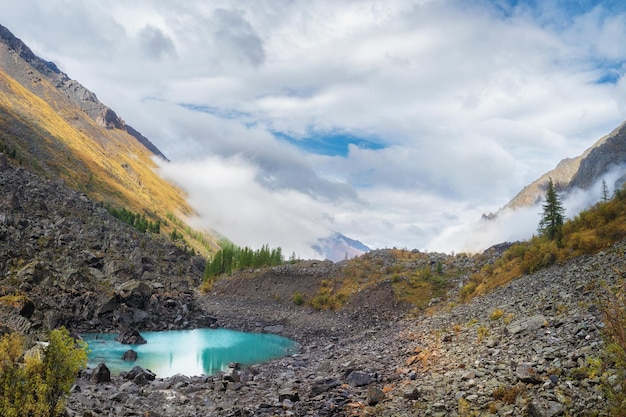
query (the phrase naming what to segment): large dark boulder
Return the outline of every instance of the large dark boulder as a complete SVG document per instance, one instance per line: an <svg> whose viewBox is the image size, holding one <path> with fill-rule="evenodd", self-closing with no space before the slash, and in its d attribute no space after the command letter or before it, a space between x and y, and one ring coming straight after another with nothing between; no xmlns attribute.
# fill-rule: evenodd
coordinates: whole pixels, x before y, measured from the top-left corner
<svg viewBox="0 0 626 417"><path fill-rule="evenodd" d="M110 371L104 363L99 363L93 371L91 375L91 380L96 383L107 383L111 382L111 376Z"/></svg>
<svg viewBox="0 0 626 417"><path fill-rule="evenodd" d="M128 350L122 355L122 359L125 361L133 362L136 361L138 356L136 351L135 351L131 349L129 350Z"/></svg>
<svg viewBox="0 0 626 417"><path fill-rule="evenodd" d="M134 366L132 370L127 373L125 377L128 380L132 381L138 385L146 385L155 380L157 376L152 372L139 366Z"/></svg>
<svg viewBox="0 0 626 417"><path fill-rule="evenodd" d="M140 309L145 309L152 294L152 287L144 281L130 280L123 284L119 287L117 293L123 303L124 303L130 307L134 307Z"/></svg>
<svg viewBox="0 0 626 417"><path fill-rule="evenodd" d="M135 329L127 329L118 335L114 340L120 343L125 344L133 344L131 345L145 344L147 343L146 339L142 337L140 333Z"/></svg>

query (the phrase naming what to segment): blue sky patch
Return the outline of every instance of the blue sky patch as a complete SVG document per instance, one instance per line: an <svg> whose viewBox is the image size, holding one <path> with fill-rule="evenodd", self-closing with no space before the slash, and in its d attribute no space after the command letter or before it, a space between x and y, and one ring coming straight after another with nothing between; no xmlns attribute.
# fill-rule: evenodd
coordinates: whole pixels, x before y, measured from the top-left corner
<svg viewBox="0 0 626 417"><path fill-rule="evenodd" d="M250 115L247 113L230 109L224 109L216 107L205 105L198 105L187 103L179 103L179 107L180 106L189 110L210 114L220 118L229 119L237 119L243 117L247 117Z"/></svg>
<svg viewBox="0 0 626 417"><path fill-rule="evenodd" d="M333 131L331 132L311 132L307 137L296 137L280 132L272 132L276 138L286 141L307 152L329 156L338 156L347 157L350 143L364 149L383 149L385 146L375 139L351 134L346 132L341 132Z"/></svg>
<svg viewBox="0 0 626 417"><path fill-rule="evenodd" d="M600 77L595 81L595 83L600 84L616 84L619 80L621 76L621 74L616 71L610 71L612 72L607 72Z"/></svg>

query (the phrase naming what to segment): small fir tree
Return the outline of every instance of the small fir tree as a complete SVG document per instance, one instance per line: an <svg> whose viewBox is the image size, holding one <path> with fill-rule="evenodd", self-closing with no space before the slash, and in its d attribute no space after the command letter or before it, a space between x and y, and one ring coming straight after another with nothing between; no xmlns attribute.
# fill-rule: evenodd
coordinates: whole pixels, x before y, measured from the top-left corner
<svg viewBox="0 0 626 417"><path fill-rule="evenodd" d="M560 198L556 192L554 186L552 179L550 178L547 190L545 196L545 201L543 205L543 213L539 224L538 231L540 235L546 237L550 240L555 241L560 245L562 237L562 228L564 221L564 214L565 210L563 206Z"/></svg>
<svg viewBox="0 0 626 417"><path fill-rule="evenodd" d="M609 201L609 190L605 180L603 178L601 188L601 197L602 201L606 203L607 202Z"/></svg>

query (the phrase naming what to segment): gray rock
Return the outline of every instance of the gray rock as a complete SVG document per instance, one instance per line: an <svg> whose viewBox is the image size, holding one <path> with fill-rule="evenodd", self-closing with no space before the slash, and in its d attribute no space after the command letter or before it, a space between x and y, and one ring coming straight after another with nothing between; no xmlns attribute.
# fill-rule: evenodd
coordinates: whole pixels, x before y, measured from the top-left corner
<svg viewBox="0 0 626 417"><path fill-rule="evenodd" d="M124 352L124 354L122 356L122 360L131 362L136 361L138 356L136 351L135 351L131 349Z"/></svg>
<svg viewBox="0 0 626 417"><path fill-rule="evenodd" d="M370 386L367 390L366 400L366 404L370 406L374 406L384 401L386 396L383 390L375 386Z"/></svg>
<svg viewBox="0 0 626 417"><path fill-rule="evenodd" d="M120 343L125 344L131 344L136 345L141 344L145 344L147 343L146 339L141 336L139 332L135 329L127 329L118 335L114 340Z"/></svg>
<svg viewBox="0 0 626 417"><path fill-rule="evenodd" d="M146 385L155 380L156 376L154 373L139 366L134 366L131 371L126 374L126 379L132 381L136 384L141 386Z"/></svg>
<svg viewBox="0 0 626 417"><path fill-rule="evenodd" d="M405 399L412 400L418 400L420 397L420 391L417 385L415 384L411 384L405 388L403 392L403 396Z"/></svg>
<svg viewBox="0 0 626 417"><path fill-rule="evenodd" d="M267 333L273 333L278 334L283 332L284 330L284 326L282 325L270 325L272 326L267 326L263 328L263 331Z"/></svg>
<svg viewBox="0 0 626 417"><path fill-rule="evenodd" d="M536 330L544 326L547 321L544 315L539 314L533 316L520 319L512 322L505 328L505 332L511 335L515 335L525 331L529 331Z"/></svg>
<svg viewBox="0 0 626 417"><path fill-rule="evenodd" d="M562 414L564 410L563 406L559 403L554 401L547 401L539 399L535 399L528 404L527 412L530 416L535 417L554 417Z"/></svg>
<svg viewBox="0 0 626 417"><path fill-rule="evenodd" d="M353 371L347 376L346 381L349 384L354 387L358 387L367 385L374 381L370 374L363 372L357 371Z"/></svg>
<svg viewBox="0 0 626 417"><path fill-rule="evenodd" d="M314 382L311 387L311 392L309 396L314 397L328 391L333 388L337 387L341 384L340 381L335 378L326 378L324 379L319 379Z"/></svg>
<svg viewBox="0 0 626 417"><path fill-rule="evenodd" d="M232 367L227 369L223 376L223 380L229 382L239 382L241 381L240 376L240 374L236 367Z"/></svg>
<svg viewBox="0 0 626 417"><path fill-rule="evenodd" d="M292 387L287 387L282 389L279 393L279 400L281 403L285 401L283 400L288 400L292 402L296 402L299 401L299 395L297 390L296 390Z"/></svg>
<svg viewBox="0 0 626 417"><path fill-rule="evenodd" d="M530 364L526 363L521 363L517 365L515 372L516 377L522 382L527 383L537 384L542 382L542 379L538 373Z"/></svg>

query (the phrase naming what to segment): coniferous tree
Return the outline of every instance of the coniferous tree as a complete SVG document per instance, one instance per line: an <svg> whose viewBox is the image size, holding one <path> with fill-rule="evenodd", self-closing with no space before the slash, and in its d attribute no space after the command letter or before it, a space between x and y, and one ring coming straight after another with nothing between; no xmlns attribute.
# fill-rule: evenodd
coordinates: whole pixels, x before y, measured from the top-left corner
<svg viewBox="0 0 626 417"><path fill-rule="evenodd" d="M539 224L538 231L540 235L546 237L550 240L556 241L560 245L562 237L562 228L564 221L564 214L565 210L563 206L560 198L556 192L554 186L552 179L550 178L548 186L545 196L545 201L543 205L543 213Z"/></svg>
<svg viewBox="0 0 626 417"><path fill-rule="evenodd" d="M605 180L603 178L601 188L601 197L602 201L606 203L607 202L609 201L609 190Z"/></svg>

